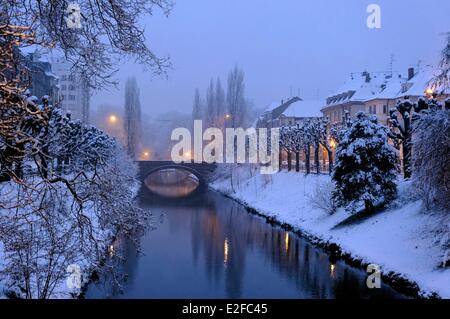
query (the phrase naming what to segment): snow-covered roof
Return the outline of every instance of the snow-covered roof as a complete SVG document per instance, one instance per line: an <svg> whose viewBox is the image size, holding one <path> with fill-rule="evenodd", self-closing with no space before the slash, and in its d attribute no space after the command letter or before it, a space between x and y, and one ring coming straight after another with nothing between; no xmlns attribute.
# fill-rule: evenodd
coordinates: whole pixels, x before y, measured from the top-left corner
<svg viewBox="0 0 450 319"><path fill-rule="evenodd" d="M403 83L407 80L399 75L394 75L391 77L387 77L384 82L381 86L381 89L379 93L377 93L375 98L382 99L391 99L397 96L400 91L401 91Z"/></svg>
<svg viewBox="0 0 450 319"><path fill-rule="evenodd" d="M368 72L363 72L358 74L352 74L351 76L334 94L327 98L326 102L327 106L335 105L344 103L352 101L363 101L373 99L375 95L381 91L382 77L371 76Z"/></svg>
<svg viewBox="0 0 450 319"><path fill-rule="evenodd" d="M314 117L321 117L322 114L320 110L323 106L323 100L299 100L289 105L289 107L281 114L287 117L303 118Z"/></svg>
<svg viewBox="0 0 450 319"><path fill-rule="evenodd" d="M271 112L272 111L276 108L282 104L279 102L275 102L275 101L266 106L263 112L263 113L267 112Z"/></svg>
<svg viewBox="0 0 450 319"><path fill-rule="evenodd" d="M333 95L327 98L326 103L326 107L349 102L364 102L376 99L394 99L406 96L423 96L425 91L429 88L429 81L436 75L438 71L428 67L423 68L410 79L403 77L399 73L389 74L382 74L372 75L368 72L364 72L360 74L354 75ZM443 92L450 95L450 88L444 89L437 89Z"/></svg>
<svg viewBox="0 0 450 319"><path fill-rule="evenodd" d="M396 97L413 96L423 96L425 91L430 88L430 81L434 78L439 74L439 70L435 69L431 67L424 67L419 72L415 73L414 77L404 83L402 91L401 89ZM444 87L439 87L434 90L440 92L438 93L450 94L450 87L442 88Z"/></svg>

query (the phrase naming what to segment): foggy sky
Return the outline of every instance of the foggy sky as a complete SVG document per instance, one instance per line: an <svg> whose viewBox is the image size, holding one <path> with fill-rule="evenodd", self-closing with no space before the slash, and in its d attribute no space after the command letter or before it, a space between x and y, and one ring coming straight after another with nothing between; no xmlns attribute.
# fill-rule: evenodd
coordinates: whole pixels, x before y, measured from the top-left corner
<svg viewBox="0 0 450 319"><path fill-rule="evenodd" d="M350 72L374 71L379 72L388 70L391 53L395 55L394 71L406 72L407 67L416 65L420 59L423 65L436 63L445 40L442 32L450 31L450 0L313 0L178 0L171 14L166 18L159 12L144 18L148 44L160 56L170 56L174 68L168 71L168 79L143 72L141 66L125 62L117 75L118 90L112 88L108 91L99 92L91 99L91 108L104 103L122 106L124 99L123 90L127 76L136 75L141 91L142 112L153 114L174 110L190 113L195 87L199 88L203 95L211 77L220 76L224 85L228 71L236 64L244 69L246 76L246 95L254 101L258 108L290 96L291 92L306 99L323 99L338 88L349 76ZM366 25L366 7L372 3L380 4L382 12L382 29L368 29Z"/></svg>

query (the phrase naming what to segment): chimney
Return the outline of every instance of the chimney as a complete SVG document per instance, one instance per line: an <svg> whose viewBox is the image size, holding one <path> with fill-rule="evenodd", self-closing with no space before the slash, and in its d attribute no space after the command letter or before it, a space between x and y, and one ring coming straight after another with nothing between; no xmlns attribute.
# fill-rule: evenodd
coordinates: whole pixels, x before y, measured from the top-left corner
<svg viewBox="0 0 450 319"><path fill-rule="evenodd" d="M281 103L281 105L284 104L284 100L282 98Z"/></svg>
<svg viewBox="0 0 450 319"><path fill-rule="evenodd" d="M408 69L408 81L412 79L414 76L414 69L415 68L411 67L409 68Z"/></svg>
<svg viewBox="0 0 450 319"><path fill-rule="evenodd" d="M365 71L361 74L364 76L365 76L365 82L368 83L370 82L371 78L369 72Z"/></svg>

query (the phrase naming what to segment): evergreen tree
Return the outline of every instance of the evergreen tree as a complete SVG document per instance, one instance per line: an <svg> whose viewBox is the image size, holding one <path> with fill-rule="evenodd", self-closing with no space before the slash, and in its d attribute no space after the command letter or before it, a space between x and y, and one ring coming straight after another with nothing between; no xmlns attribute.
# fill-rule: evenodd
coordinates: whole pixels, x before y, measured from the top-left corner
<svg viewBox="0 0 450 319"><path fill-rule="evenodd" d="M346 207L354 213L362 203L367 211L372 211L375 206L379 204L388 204L394 197L396 193L396 186L395 182L396 174L397 152L387 141L387 131L385 127L377 123L377 118L372 115L367 115L360 111L351 126L342 134L342 137L337 149L335 168L332 177L336 187L333 193L333 200L340 206L348 206Z"/></svg>

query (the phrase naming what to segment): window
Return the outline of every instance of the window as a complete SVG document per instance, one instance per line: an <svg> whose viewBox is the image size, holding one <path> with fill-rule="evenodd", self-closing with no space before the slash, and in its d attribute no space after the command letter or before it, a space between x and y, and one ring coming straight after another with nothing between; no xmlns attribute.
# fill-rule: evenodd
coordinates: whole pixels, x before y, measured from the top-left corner
<svg viewBox="0 0 450 319"><path fill-rule="evenodd" d="M68 81L74 81L75 79L74 75L69 75L68 79L70 80Z"/></svg>
<svg viewBox="0 0 450 319"><path fill-rule="evenodd" d="M74 95L69 95L69 100L72 101L76 100L76 96Z"/></svg>
<svg viewBox="0 0 450 319"><path fill-rule="evenodd" d="M66 85L62 85L61 89L64 90L68 89L67 88L67 86Z"/></svg>
<svg viewBox="0 0 450 319"><path fill-rule="evenodd" d="M68 87L70 91L74 91L75 90L75 86L73 85L69 85L69 87Z"/></svg>
<svg viewBox="0 0 450 319"><path fill-rule="evenodd" d="M66 75L62 75L61 78L62 81L66 81L67 80L67 76Z"/></svg>
<svg viewBox="0 0 450 319"><path fill-rule="evenodd" d="M383 114L387 114L388 113L388 109L387 105L383 105Z"/></svg>

